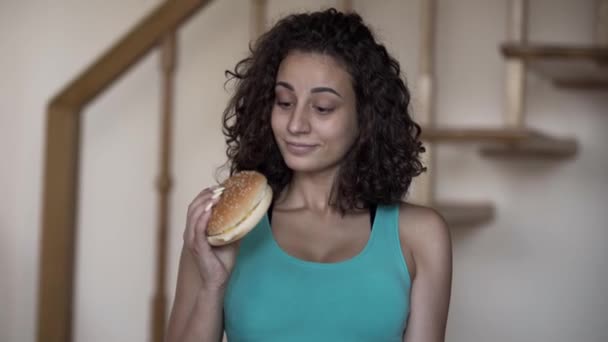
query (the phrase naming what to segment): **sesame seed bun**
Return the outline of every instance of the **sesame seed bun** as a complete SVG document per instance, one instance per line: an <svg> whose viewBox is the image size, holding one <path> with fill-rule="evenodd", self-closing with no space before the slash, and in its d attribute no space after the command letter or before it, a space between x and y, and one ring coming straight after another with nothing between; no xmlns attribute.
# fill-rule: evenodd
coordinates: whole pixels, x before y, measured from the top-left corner
<svg viewBox="0 0 608 342"><path fill-rule="evenodd" d="M213 208L210 219L207 226L207 238L210 244L214 246L219 246L228 244L241 238L255 227L257 223L261 220L268 209L272 200L272 191L264 175L255 171L242 171L229 178L221 185L224 190L219 200Z"/></svg>

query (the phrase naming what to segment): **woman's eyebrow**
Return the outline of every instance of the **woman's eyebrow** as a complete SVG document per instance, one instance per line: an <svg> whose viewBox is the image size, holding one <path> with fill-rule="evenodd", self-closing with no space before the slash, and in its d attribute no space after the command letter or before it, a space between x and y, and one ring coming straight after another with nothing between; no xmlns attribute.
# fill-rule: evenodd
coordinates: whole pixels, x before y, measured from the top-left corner
<svg viewBox="0 0 608 342"><path fill-rule="evenodd" d="M328 92L332 93L336 95L341 98L343 97L337 92L337 91L332 88L328 87L316 87L311 90L311 93Z"/></svg>
<svg viewBox="0 0 608 342"><path fill-rule="evenodd" d="M278 81L276 84L276 86L281 86L286 88L292 91L292 92L295 91L294 87L288 83L283 81Z"/></svg>
<svg viewBox="0 0 608 342"><path fill-rule="evenodd" d="M311 93L328 92L332 93L336 95L342 99L342 95L332 88L328 87L316 87L312 89L311 88ZM281 86L291 91L295 91L294 87L290 84L286 82L282 81L278 81L275 86Z"/></svg>

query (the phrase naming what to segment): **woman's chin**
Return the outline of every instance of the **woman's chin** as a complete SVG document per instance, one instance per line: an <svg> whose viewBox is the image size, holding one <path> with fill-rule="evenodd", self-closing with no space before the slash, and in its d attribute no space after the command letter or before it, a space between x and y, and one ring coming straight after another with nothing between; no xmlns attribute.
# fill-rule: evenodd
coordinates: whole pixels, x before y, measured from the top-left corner
<svg viewBox="0 0 608 342"><path fill-rule="evenodd" d="M286 165L294 172L304 172L306 173L319 171L323 169L323 166L318 163L318 161L312 160L307 160L307 158L292 158L288 157L284 158Z"/></svg>
<svg viewBox="0 0 608 342"><path fill-rule="evenodd" d="M325 172L334 167L336 163L320 163L319 160L311 159L291 158L287 157L289 158L284 158L286 164L291 171L301 173L314 173Z"/></svg>
<svg viewBox="0 0 608 342"><path fill-rule="evenodd" d="M314 165L311 165L311 163L295 162L286 162L286 164L291 171L296 172L313 172L319 168Z"/></svg>

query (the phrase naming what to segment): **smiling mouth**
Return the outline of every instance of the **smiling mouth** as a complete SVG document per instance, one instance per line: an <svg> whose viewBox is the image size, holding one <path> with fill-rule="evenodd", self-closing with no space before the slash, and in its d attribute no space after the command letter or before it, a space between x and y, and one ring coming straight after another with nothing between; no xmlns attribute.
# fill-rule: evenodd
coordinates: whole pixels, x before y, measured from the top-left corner
<svg viewBox="0 0 608 342"><path fill-rule="evenodd" d="M286 141L285 141L287 149L290 153L297 155L301 155L306 154L314 150L319 145L308 144L294 143Z"/></svg>
<svg viewBox="0 0 608 342"><path fill-rule="evenodd" d="M289 145L296 147L303 147L301 148L308 147L314 147L317 145L311 144L294 143L292 142L286 141L286 144Z"/></svg>

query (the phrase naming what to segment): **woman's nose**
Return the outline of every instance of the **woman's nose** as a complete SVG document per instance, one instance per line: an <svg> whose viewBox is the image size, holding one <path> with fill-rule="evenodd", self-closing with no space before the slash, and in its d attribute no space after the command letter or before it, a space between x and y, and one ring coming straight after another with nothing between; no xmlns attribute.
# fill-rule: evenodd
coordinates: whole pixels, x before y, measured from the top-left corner
<svg viewBox="0 0 608 342"><path fill-rule="evenodd" d="M302 134L310 132L309 114L305 107L303 108L295 108L291 114L290 120L289 120L287 129L290 133L295 135L298 134Z"/></svg>

